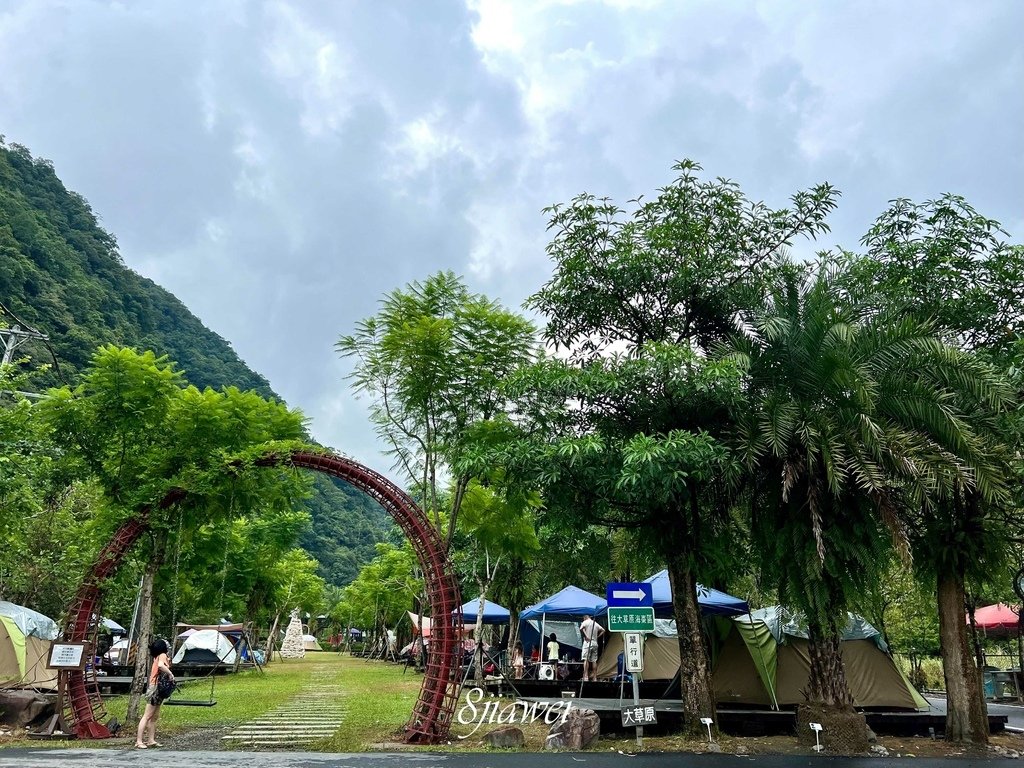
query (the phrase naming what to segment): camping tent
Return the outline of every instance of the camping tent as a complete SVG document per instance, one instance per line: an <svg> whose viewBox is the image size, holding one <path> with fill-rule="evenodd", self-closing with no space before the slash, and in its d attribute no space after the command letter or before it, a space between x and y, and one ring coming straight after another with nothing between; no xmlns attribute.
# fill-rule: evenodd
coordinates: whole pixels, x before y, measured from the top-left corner
<svg viewBox="0 0 1024 768"><path fill-rule="evenodd" d="M510 612L505 608L488 600L485 600L482 623L485 624L505 624L509 622L510 618ZM461 606L461 614L463 622L468 625L475 625L477 620L477 614L479 607L479 596Z"/></svg>
<svg viewBox="0 0 1024 768"><path fill-rule="evenodd" d="M975 614L975 623L978 628L984 630L985 634L991 637L1015 637L1019 626L1019 614L1020 608L999 603L976 609Z"/></svg>
<svg viewBox="0 0 1024 768"><path fill-rule="evenodd" d="M758 610L732 620L730 630L723 638L714 666L713 676L716 698L720 702L785 706L801 703L808 685L810 662L806 629L798 616L776 606ZM850 614L842 636L841 651L848 685L856 706L889 709L927 710L929 705L911 685L892 659L879 632L860 616Z"/></svg>
<svg viewBox="0 0 1024 768"><path fill-rule="evenodd" d="M33 610L5 601L0 601L0 687L11 688L35 688L56 689L57 671L46 669L52 641L58 636L57 625L53 620Z"/></svg>
<svg viewBox="0 0 1024 768"><path fill-rule="evenodd" d="M205 629L197 631L185 638L172 659L173 665L178 663L207 665L214 664L235 664L237 656L233 643L226 635L214 629Z"/></svg>
<svg viewBox="0 0 1024 768"><path fill-rule="evenodd" d="M714 619L715 652L713 662L713 682L716 699L721 705L768 706L776 708L801 703L808 685L810 662L806 629L790 614L776 606L729 619ZM842 639L841 650L848 683L856 706L892 709L927 710L929 705L913 688L891 658L879 633L861 617L850 614ZM671 679L678 670L678 645L673 621L656 620L655 633L645 636L643 679ZM599 661L597 677L611 677L616 674L618 653L622 650L620 633L615 633Z"/></svg>
<svg viewBox="0 0 1024 768"><path fill-rule="evenodd" d="M697 597L702 615L711 615L732 616L746 613L749 609L747 602L741 599L715 589L697 584ZM667 570L662 570L644 581L652 585L652 594L656 617L669 619L674 617L674 612L671 588Z"/></svg>
<svg viewBox="0 0 1024 768"><path fill-rule="evenodd" d="M310 634L303 634L303 642L304 650L309 651L321 651L323 650L316 638L316 637Z"/></svg>

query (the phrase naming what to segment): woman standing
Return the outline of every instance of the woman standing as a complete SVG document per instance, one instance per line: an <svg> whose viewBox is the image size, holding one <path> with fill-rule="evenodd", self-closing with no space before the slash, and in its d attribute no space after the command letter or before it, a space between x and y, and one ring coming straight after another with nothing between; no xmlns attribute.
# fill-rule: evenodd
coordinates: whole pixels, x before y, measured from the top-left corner
<svg viewBox="0 0 1024 768"><path fill-rule="evenodd" d="M143 749L163 746L155 740L156 725L159 719L161 704L173 691L175 678L171 671L167 643L161 639L156 639L149 646L150 655L153 659L149 679L149 684L145 695L147 702L145 711L138 725L136 748Z"/></svg>

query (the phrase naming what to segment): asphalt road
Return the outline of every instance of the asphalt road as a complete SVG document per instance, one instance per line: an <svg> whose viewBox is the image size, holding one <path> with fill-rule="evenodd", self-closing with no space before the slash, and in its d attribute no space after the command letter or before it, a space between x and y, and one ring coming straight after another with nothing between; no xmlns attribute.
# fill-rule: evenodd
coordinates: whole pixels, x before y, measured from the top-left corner
<svg viewBox="0 0 1024 768"><path fill-rule="evenodd" d="M994 715L1004 715L1008 717L1007 726L1010 728L1024 730L1024 706L1020 705L1016 705L998 704L989 702L988 705L988 713ZM927 696L926 699L936 712L944 715L946 711L946 702L945 698Z"/></svg>
<svg viewBox="0 0 1024 768"><path fill-rule="evenodd" d="M625 765L635 768L735 768L739 765L753 764L752 768L908 768L908 761L916 768L967 768L1005 764L1005 759L916 758L912 760L874 757L865 758L770 756L749 756L673 753L626 755L611 751L604 753L463 753L450 755L433 753L368 754L327 754L292 752L180 752L156 750L51 749L0 750L0 764L5 768L183 768L524 768L618 768Z"/></svg>

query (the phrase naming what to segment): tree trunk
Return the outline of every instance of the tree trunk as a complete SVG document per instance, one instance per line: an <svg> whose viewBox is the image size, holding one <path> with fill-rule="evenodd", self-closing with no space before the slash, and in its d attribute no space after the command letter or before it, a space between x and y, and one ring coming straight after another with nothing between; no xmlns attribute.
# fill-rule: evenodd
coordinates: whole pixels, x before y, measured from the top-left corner
<svg viewBox="0 0 1024 768"><path fill-rule="evenodd" d="M711 682L710 667L707 650L703 639L699 608L697 601L696 580L684 551L676 548L667 559L668 572L673 598L673 605L678 637L680 665L680 694L682 702L684 733L700 733L703 727L700 723L700 717L716 718L716 711Z"/></svg>
<svg viewBox="0 0 1024 768"><path fill-rule="evenodd" d="M810 624L809 629L809 677L807 697L809 701L822 704L829 707L853 711L853 700L846 677L840 648L841 634L835 630L829 630Z"/></svg>
<svg viewBox="0 0 1024 768"><path fill-rule="evenodd" d="M947 707L945 735L948 741L982 744L988 743L988 727L987 710L982 694L981 672L972 660L964 617L965 595L963 575L956 573L941 573L937 581L937 593L940 645L946 689Z"/></svg>
<svg viewBox="0 0 1024 768"><path fill-rule="evenodd" d="M489 585L489 580L477 577L477 582L480 589L480 594L478 602L478 608L474 632L475 645L474 666L474 681L482 685L484 676L483 667L483 642L482 633L486 596Z"/></svg>
<svg viewBox="0 0 1024 768"><path fill-rule="evenodd" d="M153 555L147 563L143 576L141 590L139 614L139 630L137 636L137 645L133 678L126 716L128 723L139 719L140 702L148 684L151 659L147 648L154 638L153 633L153 600L155 576L162 564L163 556L163 540L155 542Z"/></svg>

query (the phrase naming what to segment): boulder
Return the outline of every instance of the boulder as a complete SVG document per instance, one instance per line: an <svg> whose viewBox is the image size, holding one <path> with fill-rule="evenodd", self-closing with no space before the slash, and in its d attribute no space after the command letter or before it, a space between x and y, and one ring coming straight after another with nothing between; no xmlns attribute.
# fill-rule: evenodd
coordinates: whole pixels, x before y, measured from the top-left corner
<svg viewBox="0 0 1024 768"><path fill-rule="evenodd" d="M596 712L589 709L571 709L563 722L561 718L552 725L545 743L545 749L561 749L573 751L578 751L586 748L598 738L600 733L600 721Z"/></svg>
<svg viewBox="0 0 1024 768"><path fill-rule="evenodd" d="M519 728L512 725L492 730L485 735L484 739L487 744L492 747L503 748L522 748L525 744L525 737L523 731Z"/></svg>
<svg viewBox="0 0 1024 768"><path fill-rule="evenodd" d="M15 727L24 727L50 716L54 713L55 697L50 697L28 690L0 690L0 722Z"/></svg>

